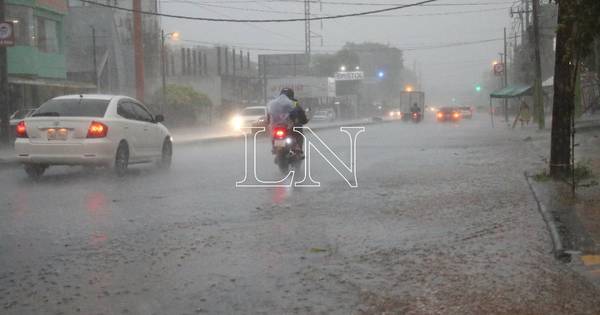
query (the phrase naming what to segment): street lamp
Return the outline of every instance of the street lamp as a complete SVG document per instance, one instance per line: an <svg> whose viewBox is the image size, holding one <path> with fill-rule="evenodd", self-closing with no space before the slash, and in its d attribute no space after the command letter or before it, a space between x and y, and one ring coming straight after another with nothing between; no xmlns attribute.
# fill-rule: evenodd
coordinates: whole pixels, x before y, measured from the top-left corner
<svg viewBox="0 0 600 315"><path fill-rule="evenodd" d="M343 72L345 72L347 68L345 67L347 66L343 65L340 67L340 71Z"/></svg>
<svg viewBox="0 0 600 315"><path fill-rule="evenodd" d="M161 30L161 65L162 87L162 100L160 108L161 114L164 114L164 105L166 102L166 57L165 42L165 38L169 38L173 40L179 40L180 34L179 32L173 32L165 34L164 30Z"/></svg>
<svg viewBox="0 0 600 315"><path fill-rule="evenodd" d="M357 71L361 70L360 69L360 66L356 66L355 69Z"/></svg>

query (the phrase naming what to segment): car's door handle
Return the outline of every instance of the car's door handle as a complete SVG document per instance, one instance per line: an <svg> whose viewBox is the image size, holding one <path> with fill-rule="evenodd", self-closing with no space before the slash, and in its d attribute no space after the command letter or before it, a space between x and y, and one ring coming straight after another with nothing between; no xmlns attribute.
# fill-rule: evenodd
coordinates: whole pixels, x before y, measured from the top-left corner
<svg viewBox="0 0 600 315"><path fill-rule="evenodd" d="M148 131L148 128L144 128L144 131Z"/></svg>
<svg viewBox="0 0 600 315"><path fill-rule="evenodd" d="M128 127L126 126L124 127L122 128L124 129L128 129Z"/></svg>

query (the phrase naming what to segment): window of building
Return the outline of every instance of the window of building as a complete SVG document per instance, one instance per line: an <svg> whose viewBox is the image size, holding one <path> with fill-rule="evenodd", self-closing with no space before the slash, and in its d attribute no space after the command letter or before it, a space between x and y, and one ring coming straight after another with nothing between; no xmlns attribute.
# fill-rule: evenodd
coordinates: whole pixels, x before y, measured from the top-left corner
<svg viewBox="0 0 600 315"><path fill-rule="evenodd" d="M27 46L32 46L34 42L32 37L33 23L33 9L30 7L21 6L17 5L7 5L6 20L13 22L14 28L15 37L16 45Z"/></svg>
<svg viewBox="0 0 600 315"><path fill-rule="evenodd" d="M40 51L48 53L59 53L58 24L56 21L43 17L37 16L37 46Z"/></svg>

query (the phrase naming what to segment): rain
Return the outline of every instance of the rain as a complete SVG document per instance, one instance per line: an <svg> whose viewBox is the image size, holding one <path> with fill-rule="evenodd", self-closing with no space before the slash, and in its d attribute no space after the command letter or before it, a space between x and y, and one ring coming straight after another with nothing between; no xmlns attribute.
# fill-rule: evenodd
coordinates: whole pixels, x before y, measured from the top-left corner
<svg viewBox="0 0 600 315"><path fill-rule="evenodd" d="M592 0L73 0L0 0L0 314L600 314L600 20L600 3Z"/></svg>

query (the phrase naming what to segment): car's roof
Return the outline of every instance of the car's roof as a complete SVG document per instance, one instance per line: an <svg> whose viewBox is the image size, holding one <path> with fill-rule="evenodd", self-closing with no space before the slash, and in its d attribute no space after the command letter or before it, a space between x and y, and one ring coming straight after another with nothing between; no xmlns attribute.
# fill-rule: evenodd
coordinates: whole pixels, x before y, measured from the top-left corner
<svg viewBox="0 0 600 315"><path fill-rule="evenodd" d="M56 99L78 99L82 97L85 99L93 99L106 100L110 100L114 98L131 98L129 97L120 95L100 94L75 94L71 95L65 95L53 98Z"/></svg>

